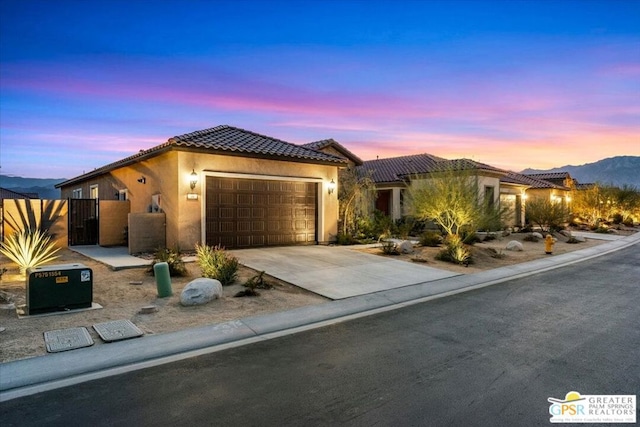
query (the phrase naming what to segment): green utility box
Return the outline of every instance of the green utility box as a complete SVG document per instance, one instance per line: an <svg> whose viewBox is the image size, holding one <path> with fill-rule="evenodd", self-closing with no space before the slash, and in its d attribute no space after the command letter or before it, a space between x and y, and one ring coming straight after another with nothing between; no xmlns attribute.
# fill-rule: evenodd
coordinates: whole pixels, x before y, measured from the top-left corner
<svg viewBox="0 0 640 427"><path fill-rule="evenodd" d="M26 311L29 315L91 307L93 295L93 274L91 269L82 264L62 264L27 269L26 290Z"/></svg>

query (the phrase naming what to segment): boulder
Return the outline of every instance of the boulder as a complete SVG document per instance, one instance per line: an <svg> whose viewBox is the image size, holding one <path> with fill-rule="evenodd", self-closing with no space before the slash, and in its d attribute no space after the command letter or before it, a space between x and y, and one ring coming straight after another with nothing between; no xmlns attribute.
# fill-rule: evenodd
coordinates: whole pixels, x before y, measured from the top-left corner
<svg viewBox="0 0 640 427"><path fill-rule="evenodd" d="M515 251L523 251L524 249L523 245L519 242L514 240L507 243L506 248L506 250Z"/></svg>
<svg viewBox="0 0 640 427"><path fill-rule="evenodd" d="M584 236L578 235L573 235L575 236L571 236L575 241L580 242L586 242L586 238Z"/></svg>
<svg viewBox="0 0 640 427"><path fill-rule="evenodd" d="M537 238L539 239L543 239L544 237L541 233L537 232L532 232L531 234L532 236Z"/></svg>
<svg viewBox="0 0 640 427"><path fill-rule="evenodd" d="M413 245L410 241L403 241L403 242L399 244L398 249L402 254L409 254L414 252Z"/></svg>
<svg viewBox="0 0 640 427"><path fill-rule="evenodd" d="M223 292L222 284L218 280L206 278L197 278L189 283L183 290L180 297L180 303L185 306L203 305L214 299L222 298Z"/></svg>

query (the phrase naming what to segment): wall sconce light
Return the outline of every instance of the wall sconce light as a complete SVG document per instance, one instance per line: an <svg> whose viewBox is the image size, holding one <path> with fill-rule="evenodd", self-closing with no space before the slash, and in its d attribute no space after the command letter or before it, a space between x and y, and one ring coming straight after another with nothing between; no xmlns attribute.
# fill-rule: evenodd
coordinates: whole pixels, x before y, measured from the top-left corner
<svg viewBox="0 0 640 427"><path fill-rule="evenodd" d="M192 169L192 173L190 175L190 186L191 190L194 190L196 186L198 180L198 176L194 169Z"/></svg>
<svg viewBox="0 0 640 427"><path fill-rule="evenodd" d="M143 176L136 181L142 184L146 184L146 177Z"/></svg>
<svg viewBox="0 0 640 427"><path fill-rule="evenodd" d="M328 190L328 194L333 194L334 191L336 187L336 184L334 180L332 179L330 183L327 184Z"/></svg>

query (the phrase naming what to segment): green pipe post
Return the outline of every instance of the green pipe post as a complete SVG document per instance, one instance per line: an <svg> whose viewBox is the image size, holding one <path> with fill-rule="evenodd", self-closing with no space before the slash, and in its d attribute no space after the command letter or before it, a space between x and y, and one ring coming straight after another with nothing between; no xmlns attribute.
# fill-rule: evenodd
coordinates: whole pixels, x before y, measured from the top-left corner
<svg viewBox="0 0 640 427"><path fill-rule="evenodd" d="M158 297L162 298L171 296L172 294L171 280L169 271L169 267L167 262L158 262L153 266L157 287Z"/></svg>

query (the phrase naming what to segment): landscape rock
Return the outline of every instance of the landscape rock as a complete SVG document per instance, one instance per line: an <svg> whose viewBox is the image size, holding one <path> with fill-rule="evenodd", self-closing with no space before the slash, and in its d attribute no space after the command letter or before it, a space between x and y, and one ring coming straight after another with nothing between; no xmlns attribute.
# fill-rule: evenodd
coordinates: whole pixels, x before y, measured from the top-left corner
<svg viewBox="0 0 640 427"><path fill-rule="evenodd" d="M564 236L567 237L572 237L572 232L569 230L560 230L559 233Z"/></svg>
<svg viewBox="0 0 640 427"><path fill-rule="evenodd" d="M583 236L577 235L572 236L572 238L578 242L586 242L586 238Z"/></svg>
<svg viewBox="0 0 640 427"><path fill-rule="evenodd" d="M197 278L189 283L183 290L180 297L180 303L184 306L192 306L205 304L214 299L222 298L223 292L222 284L218 280L206 278Z"/></svg>
<svg viewBox="0 0 640 427"><path fill-rule="evenodd" d="M538 232L534 232L530 234L534 237L538 237L536 238L542 239L544 238L542 234Z"/></svg>
<svg viewBox="0 0 640 427"><path fill-rule="evenodd" d="M524 249L523 245L519 242L514 240L507 243L506 248L506 250L515 251L523 251Z"/></svg>
<svg viewBox="0 0 640 427"><path fill-rule="evenodd" d="M413 244L409 241L404 241L399 245L398 250L403 254L410 254L414 252Z"/></svg>

